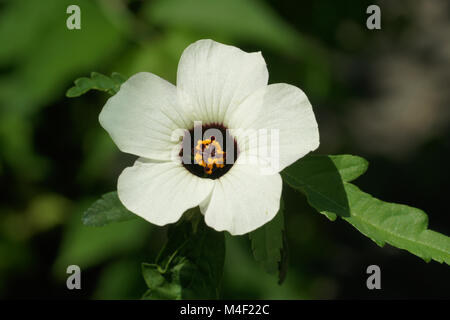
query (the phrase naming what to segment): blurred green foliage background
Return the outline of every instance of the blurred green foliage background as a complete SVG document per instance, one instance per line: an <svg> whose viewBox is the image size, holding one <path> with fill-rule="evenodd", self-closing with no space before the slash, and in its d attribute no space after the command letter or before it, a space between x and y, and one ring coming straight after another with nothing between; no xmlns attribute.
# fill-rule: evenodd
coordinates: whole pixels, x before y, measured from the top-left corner
<svg viewBox="0 0 450 320"><path fill-rule="evenodd" d="M83 211L102 194L115 189L117 178L123 168L132 164L134 157L120 153L98 122L98 115L107 98L105 93L91 92L77 99L64 98L74 79L96 71L107 74L116 71L128 77L139 71L149 71L175 83L178 60L185 46L204 37L238 46L247 51L262 51L269 69L270 83L287 82L301 87L311 100L318 120L322 140L318 153L351 153L366 157L371 163L369 170L356 184L382 200L404 203L423 209L429 214L431 229L450 235L450 217L448 208L450 139L450 94L448 88L450 77L450 5L443 1L364 1L160 0L145 1L133 0L2 0L0 7L0 298L117 299L139 298L146 288L140 273L140 262L153 260L163 242L165 230L137 220L96 228L83 226L80 219ZM276 277L268 275L253 260L247 237L227 237L227 251L222 298L321 299L340 298L449 298L450 273L448 266L424 262L406 252L390 247L380 248L342 221L331 222L308 207L300 194L284 190L290 263L287 280L279 287ZM366 7L374 2L382 8L382 30L371 31L366 28ZM67 265L78 264L82 270L82 290L68 291L65 285ZM380 265L382 273L382 291L369 291L366 287L366 267L372 264ZM66 9L72 3L81 7L81 30L68 30Z"/></svg>

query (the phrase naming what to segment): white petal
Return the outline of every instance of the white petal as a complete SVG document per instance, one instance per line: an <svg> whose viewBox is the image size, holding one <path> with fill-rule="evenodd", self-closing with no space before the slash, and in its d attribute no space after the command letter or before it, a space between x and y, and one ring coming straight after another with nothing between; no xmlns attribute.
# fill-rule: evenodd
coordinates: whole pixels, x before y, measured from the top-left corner
<svg viewBox="0 0 450 320"><path fill-rule="evenodd" d="M226 45L210 40L201 40L192 44L184 50L178 66L177 81L177 86L180 90L179 94L183 96L183 100L190 101L190 105L185 107L191 109L194 114L194 119L207 123L224 123L228 111L240 104L247 96L259 88L267 85L268 79L268 73L265 61L260 52L247 53L235 47Z"/></svg>
<svg viewBox="0 0 450 320"><path fill-rule="evenodd" d="M214 188L209 200L209 204L202 204L201 209L205 216L205 221L207 225L218 231L226 230L233 235L241 235L252 231L258 228L273 219L279 209L282 186L282 181L281 177L278 173L273 175L262 175L258 173L258 169L249 165L243 165L236 163L226 175L214 181Z"/></svg>
<svg viewBox="0 0 450 320"><path fill-rule="evenodd" d="M247 98L233 113L229 125L241 148L247 152L257 154L261 158L266 158L267 162L273 162L277 173L283 169L319 146L319 134L318 127L311 104L303 91L294 86L286 84L272 84L259 90ZM257 144L252 138L253 144L245 143L242 135L249 136L248 131L256 135ZM263 148L264 142L263 137L267 137L267 146L273 143L266 153ZM241 128L245 129L243 134L238 133Z"/></svg>
<svg viewBox="0 0 450 320"><path fill-rule="evenodd" d="M122 84L119 92L108 100L99 117L100 123L110 135L121 151L156 160L169 160L172 152L177 145L178 140L172 139L172 135L177 128L189 128L190 125L177 102L176 87L155 75L148 73L138 73Z"/></svg>
<svg viewBox="0 0 450 320"><path fill-rule="evenodd" d="M142 159L138 159L133 166L125 169L120 176L118 182L118 194L119 198L126 208L139 216L152 223L160 226L171 223L176 222L186 210L198 206L210 193L213 187L213 180L207 179L202 179L189 173L181 164L173 162L153 162L149 160Z"/></svg>

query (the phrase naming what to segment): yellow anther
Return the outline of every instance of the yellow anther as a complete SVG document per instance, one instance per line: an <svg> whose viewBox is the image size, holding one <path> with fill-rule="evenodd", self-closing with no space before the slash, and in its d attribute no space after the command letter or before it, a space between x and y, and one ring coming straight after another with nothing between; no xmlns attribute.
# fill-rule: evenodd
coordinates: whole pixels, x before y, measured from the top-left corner
<svg viewBox="0 0 450 320"><path fill-rule="evenodd" d="M214 167L219 168L224 168L224 156L225 152L223 151L221 146L219 142L218 142L213 138L210 139L200 140L197 141L197 145L195 148L195 154L194 159L195 163L205 168L205 174L212 174ZM207 157L206 162L204 161L204 157Z"/></svg>

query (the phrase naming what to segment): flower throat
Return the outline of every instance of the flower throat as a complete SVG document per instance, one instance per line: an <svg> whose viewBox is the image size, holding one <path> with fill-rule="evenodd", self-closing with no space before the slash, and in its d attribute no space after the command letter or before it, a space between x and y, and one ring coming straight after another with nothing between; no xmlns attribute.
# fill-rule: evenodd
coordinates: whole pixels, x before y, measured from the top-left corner
<svg viewBox="0 0 450 320"><path fill-rule="evenodd" d="M216 124L208 125L197 125L185 134L182 144L182 148L179 154L183 165L187 170L193 174L202 178L216 179L222 176L231 169L237 158L238 154L238 148L235 140L224 126Z"/></svg>

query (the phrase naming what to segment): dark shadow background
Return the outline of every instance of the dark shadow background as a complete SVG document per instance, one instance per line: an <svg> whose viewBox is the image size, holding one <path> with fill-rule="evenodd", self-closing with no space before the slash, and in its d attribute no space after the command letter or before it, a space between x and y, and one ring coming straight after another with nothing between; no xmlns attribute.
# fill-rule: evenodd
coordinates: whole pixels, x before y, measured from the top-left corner
<svg viewBox="0 0 450 320"><path fill-rule="evenodd" d="M114 190L118 174L135 159L120 153L98 123L98 115L107 98L105 94L93 92L76 99L64 98L74 79L96 71L107 74L116 71L128 77L139 71L148 71L174 82L179 56L187 44L205 37L237 46L247 51L262 51L269 69L270 83L285 82L300 86L310 98L319 124L321 143L318 153L327 154L349 153L363 156L370 161L369 171L355 182L364 190L383 200L406 204L426 210L431 229L450 235L450 217L448 210L450 139L450 90L450 3L442 1L338 1L178 0L131 1L2 0L0 7L0 298L117 299L139 298L146 288L140 274L140 262L153 260L162 243L165 231L138 220L96 228L83 227L80 219L82 212L103 193ZM278 287L276 277L268 275L253 261L247 237L228 237L223 298L314 299L340 299L449 298L450 272L448 266L432 262L428 264L407 252L390 247L380 248L343 221L331 222L307 206L302 195L285 188L284 193L287 218L290 265L285 283ZM66 267L77 263L82 269L82 291L68 291L65 285ZM382 274L382 290L371 291L366 288L366 267L372 264L380 265ZM368 30L366 9L369 4L379 4L382 15L381 30ZM68 31L66 9L71 3L81 6L81 30Z"/></svg>

